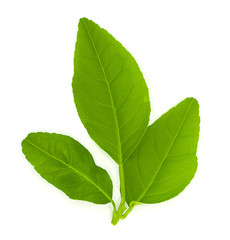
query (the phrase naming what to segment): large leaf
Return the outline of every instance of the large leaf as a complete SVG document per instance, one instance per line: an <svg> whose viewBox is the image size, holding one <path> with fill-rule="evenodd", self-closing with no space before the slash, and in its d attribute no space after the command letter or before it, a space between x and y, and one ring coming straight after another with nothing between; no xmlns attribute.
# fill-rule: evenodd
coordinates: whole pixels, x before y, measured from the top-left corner
<svg viewBox="0 0 230 240"><path fill-rule="evenodd" d="M34 167L37 172L46 180L61 190L72 199L84 200L99 204L105 204L112 201L112 183L110 178L106 171L95 165L94 161L90 153L81 144L70 137L58 134L40 133L31 133L22 142L22 149L27 159Z"/></svg>
<svg viewBox="0 0 230 240"><path fill-rule="evenodd" d="M196 154L199 131L199 124L200 120L199 115L199 106L197 101L193 98L187 98L158 119L155 123L150 126L147 130L139 145L129 158L124 164L125 177L126 183L126 200L130 205L134 205L138 202L145 203L158 203L169 199L179 194L189 183L195 174L197 167L197 159Z"/></svg>
<svg viewBox="0 0 230 240"><path fill-rule="evenodd" d="M142 74L136 62L129 52L115 39L105 30L101 28L92 21L82 17L79 23L79 29L76 44L74 62L73 91L75 103L81 120L93 140L104 150L120 165L133 151L146 131L149 120L150 108L148 90Z"/></svg>

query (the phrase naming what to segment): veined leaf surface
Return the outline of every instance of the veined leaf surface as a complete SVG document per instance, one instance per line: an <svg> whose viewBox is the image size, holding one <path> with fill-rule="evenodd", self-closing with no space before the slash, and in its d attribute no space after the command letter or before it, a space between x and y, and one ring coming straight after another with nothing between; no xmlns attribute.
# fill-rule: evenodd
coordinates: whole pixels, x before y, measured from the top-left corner
<svg viewBox="0 0 230 240"><path fill-rule="evenodd" d="M72 199L83 200L99 204L105 204L112 201L112 183L110 178L106 171L95 165L93 158L86 148L85 148L78 142L70 137L58 134L43 133L31 133L22 141L22 149L28 161L33 165L35 169L42 177L62 191Z"/></svg>
<svg viewBox="0 0 230 240"><path fill-rule="evenodd" d="M126 189L126 199L129 204L134 205L138 202L143 203L158 203L169 199L179 194L189 183L195 174L197 167L197 160L196 153L199 134L199 125L200 121L199 114L199 106L197 101L193 98L187 98L176 106L160 117L156 122L149 126L145 134L137 148L125 162L124 166Z"/></svg>
<svg viewBox="0 0 230 240"><path fill-rule="evenodd" d="M150 108L148 90L142 74L136 62L129 52L115 39L105 30L101 28L92 21L82 17L79 23L79 27L76 44L74 62L73 91L75 103L81 120L93 140L104 150L120 165L133 151L146 131L149 120Z"/></svg>

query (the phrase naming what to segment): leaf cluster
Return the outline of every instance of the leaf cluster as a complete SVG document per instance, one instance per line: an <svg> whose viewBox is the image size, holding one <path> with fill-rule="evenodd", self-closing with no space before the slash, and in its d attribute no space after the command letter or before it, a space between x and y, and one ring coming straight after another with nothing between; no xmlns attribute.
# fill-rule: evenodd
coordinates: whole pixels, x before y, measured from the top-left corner
<svg viewBox="0 0 230 240"><path fill-rule="evenodd" d="M22 142L22 150L25 156L39 174L46 180L62 191L72 199L88 201L97 204L104 204L111 203L113 207L113 215L112 224L116 224L121 219L125 218L137 204L162 202L176 196L189 184L197 169L197 160L196 153L199 134L199 106L197 100L193 98L187 98L163 115L149 127L150 103L148 89L143 76L135 60L131 55L113 36L89 19L83 18L79 22L79 27L75 49L74 62L74 72L72 86L75 104L80 118L89 135L119 166L121 201L117 209L112 197L112 182L107 172L95 164L93 157L85 147L71 137L53 133L30 133Z"/></svg>

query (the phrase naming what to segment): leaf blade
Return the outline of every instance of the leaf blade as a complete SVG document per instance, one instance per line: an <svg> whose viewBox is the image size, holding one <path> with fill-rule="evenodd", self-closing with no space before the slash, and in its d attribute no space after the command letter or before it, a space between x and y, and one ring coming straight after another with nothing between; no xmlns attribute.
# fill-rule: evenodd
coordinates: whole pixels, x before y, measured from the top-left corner
<svg viewBox="0 0 230 240"><path fill-rule="evenodd" d="M137 148L125 163L124 168L126 180L126 184L127 202L132 205L131 202L152 203L156 203L165 201L179 194L189 183L195 174L197 167L197 161L196 152L199 133L199 124L200 120L199 115L199 106L197 101L193 98L187 98L162 116L153 124L149 127Z"/></svg>
<svg viewBox="0 0 230 240"><path fill-rule="evenodd" d="M90 20L84 18L80 20L75 50L73 83L72 84L75 104L80 118L92 139L104 150L119 164L130 155L137 145L146 130L149 121L150 107L148 90L142 74L135 60L125 48L106 31ZM131 138L125 138L129 134Z"/></svg>
<svg viewBox="0 0 230 240"><path fill-rule="evenodd" d="M69 197L72 199L82 200L100 204L104 204L112 202L112 183L110 178L106 171L101 168L96 166L90 153L79 143L75 140L65 135L45 133L40 132L38 133L30 133L22 142L22 150L27 159L34 167L37 172L47 181L62 191Z"/></svg>

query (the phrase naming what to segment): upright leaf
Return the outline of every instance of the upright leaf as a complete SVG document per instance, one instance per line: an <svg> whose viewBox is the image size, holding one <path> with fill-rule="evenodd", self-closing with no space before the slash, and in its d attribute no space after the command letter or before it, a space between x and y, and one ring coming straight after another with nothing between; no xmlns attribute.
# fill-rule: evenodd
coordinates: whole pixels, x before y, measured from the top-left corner
<svg viewBox="0 0 230 240"><path fill-rule="evenodd" d="M197 101L193 98L187 98L158 119L155 123L150 126L147 130L139 145L129 158L124 164L126 188L126 201L132 206L138 202L145 203L158 203L169 199L179 194L189 183L195 174L197 167L197 159L196 154L199 131L199 124L200 120L199 115L199 106Z"/></svg>
<svg viewBox="0 0 230 240"><path fill-rule="evenodd" d="M86 148L84 148L81 144L70 137L58 134L40 133L31 133L22 141L22 149L28 161L33 165L35 169L42 177L62 191L72 199L83 200L99 204L104 204L112 202L112 183L110 178L106 171L95 165L93 158Z"/></svg>
<svg viewBox="0 0 230 240"><path fill-rule="evenodd" d="M93 140L104 150L120 165L131 154L144 134L146 130L149 120L150 108L148 90L142 74L136 62L129 52L105 30L101 28L92 21L82 17L79 23L79 29L76 44L74 62L73 91L75 103L81 120Z"/></svg>

